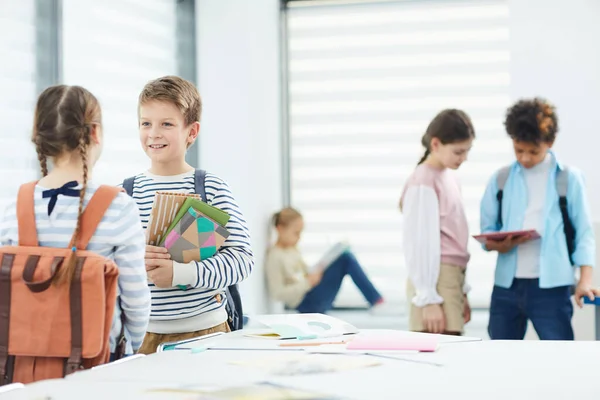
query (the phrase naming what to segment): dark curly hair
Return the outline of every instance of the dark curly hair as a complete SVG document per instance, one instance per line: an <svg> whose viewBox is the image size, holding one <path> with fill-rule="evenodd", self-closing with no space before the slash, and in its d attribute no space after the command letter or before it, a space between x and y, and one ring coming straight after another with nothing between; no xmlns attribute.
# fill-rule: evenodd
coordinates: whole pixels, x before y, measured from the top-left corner
<svg viewBox="0 0 600 400"><path fill-rule="evenodd" d="M513 140L537 144L544 143L553 143L558 132L558 120L554 106L542 98L537 97L532 99L524 99L520 100L507 110L505 123L505 127L508 134Z"/></svg>

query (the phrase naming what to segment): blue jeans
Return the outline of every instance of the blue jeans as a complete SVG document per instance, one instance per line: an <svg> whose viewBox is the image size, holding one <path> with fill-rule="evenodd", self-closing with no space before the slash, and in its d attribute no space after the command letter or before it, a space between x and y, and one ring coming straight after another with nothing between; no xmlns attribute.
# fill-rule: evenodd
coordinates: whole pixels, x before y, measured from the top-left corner
<svg viewBox="0 0 600 400"><path fill-rule="evenodd" d="M525 336L528 320L531 320L536 332L541 340L574 340L574 335L571 323L573 308L570 298L570 287L566 286L544 289L539 287L539 279L515 279L511 287L507 289L495 286L492 293L488 331L491 339L510 340L522 340Z"/></svg>
<svg viewBox="0 0 600 400"><path fill-rule="evenodd" d="M369 303L373 305L379 301L382 297L365 274L362 268L353 254L349 252L345 252L324 271L323 276L319 284L306 293L304 298L297 308L300 313L324 313L332 308L333 303L339 291L344 277L348 274Z"/></svg>

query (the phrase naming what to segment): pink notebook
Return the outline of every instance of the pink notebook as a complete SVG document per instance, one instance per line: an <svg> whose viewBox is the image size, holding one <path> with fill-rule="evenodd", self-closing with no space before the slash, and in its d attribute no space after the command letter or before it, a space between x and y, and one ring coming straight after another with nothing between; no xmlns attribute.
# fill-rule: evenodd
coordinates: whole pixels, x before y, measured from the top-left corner
<svg viewBox="0 0 600 400"><path fill-rule="evenodd" d="M347 350L360 350L383 351L409 351L432 352L437 351L439 340L436 335L426 335L415 337L389 336L377 335L371 336L363 335L358 335L347 344Z"/></svg>

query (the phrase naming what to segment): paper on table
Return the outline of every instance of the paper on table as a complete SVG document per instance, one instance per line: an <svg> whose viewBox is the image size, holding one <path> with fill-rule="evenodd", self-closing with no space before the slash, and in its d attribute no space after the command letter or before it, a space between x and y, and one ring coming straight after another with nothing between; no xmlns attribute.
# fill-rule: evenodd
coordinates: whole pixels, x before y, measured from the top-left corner
<svg viewBox="0 0 600 400"><path fill-rule="evenodd" d="M300 375L326 373L377 366L382 363L369 357L354 357L346 359L342 362L335 355L329 354L313 354L302 352L304 353L278 353L274 356L242 361L233 361L232 364L257 368L264 368L269 370L270 374L275 375L293 376Z"/></svg>
<svg viewBox="0 0 600 400"><path fill-rule="evenodd" d="M205 388L192 385L171 385L171 387L153 389L146 391L149 393L169 393L167 394L187 393L196 396L189 399L206 400L340 400L340 397L332 395L303 390L267 382L257 382L248 384L219 388Z"/></svg>
<svg viewBox="0 0 600 400"><path fill-rule="evenodd" d="M270 329L270 333L278 334L280 339L301 338L316 338L333 337L343 335L358 333L359 331L356 327L344 321L324 314L312 313L304 314L285 314L263 315L250 316L251 320L256 321L266 326Z"/></svg>

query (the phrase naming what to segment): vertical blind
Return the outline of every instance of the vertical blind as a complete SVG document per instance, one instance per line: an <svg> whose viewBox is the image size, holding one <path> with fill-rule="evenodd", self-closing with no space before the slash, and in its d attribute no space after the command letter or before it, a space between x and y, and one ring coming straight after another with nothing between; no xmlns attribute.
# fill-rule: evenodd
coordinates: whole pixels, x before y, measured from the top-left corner
<svg viewBox="0 0 600 400"><path fill-rule="evenodd" d="M94 180L103 183L118 184L126 177L148 169L149 162L140 145L137 123L137 100L140 92L146 82L167 74L177 74L176 0L63 0L63 75L65 83L82 86L91 91L100 101L103 113L104 150L94 173Z"/></svg>
<svg viewBox="0 0 600 400"><path fill-rule="evenodd" d="M34 0L21 0L17 1L0 1L0 120L4 126L0 133L0 178L2 182L2 190L0 190L0 213L9 201L13 199L20 184L36 178L38 169L36 165L37 159L30 140L33 121L33 112L36 96L36 36L35 5Z"/></svg>
<svg viewBox="0 0 600 400"><path fill-rule="evenodd" d="M407 276L402 247L402 218L397 205L402 188L423 152L419 142L430 120L443 108L462 108L471 116L476 130L477 138L468 161L459 171L471 234L479 231L479 202L491 173L510 160L511 149L503 129L503 115L509 103L509 9L506 1L400 1L396 2L327 6L292 7L287 10L288 90L291 204L303 212L307 226L300 246L309 262L314 262L330 245L339 240L348 240L362 265L388 301L405 303L405 281ZM493 281L494 257L484 252L473 239L470 244L472 258L466 275L473 288L470 297L473 306L488 306ZM345 281L336 306L354 306L367 304L350 281Z"/></svg>

